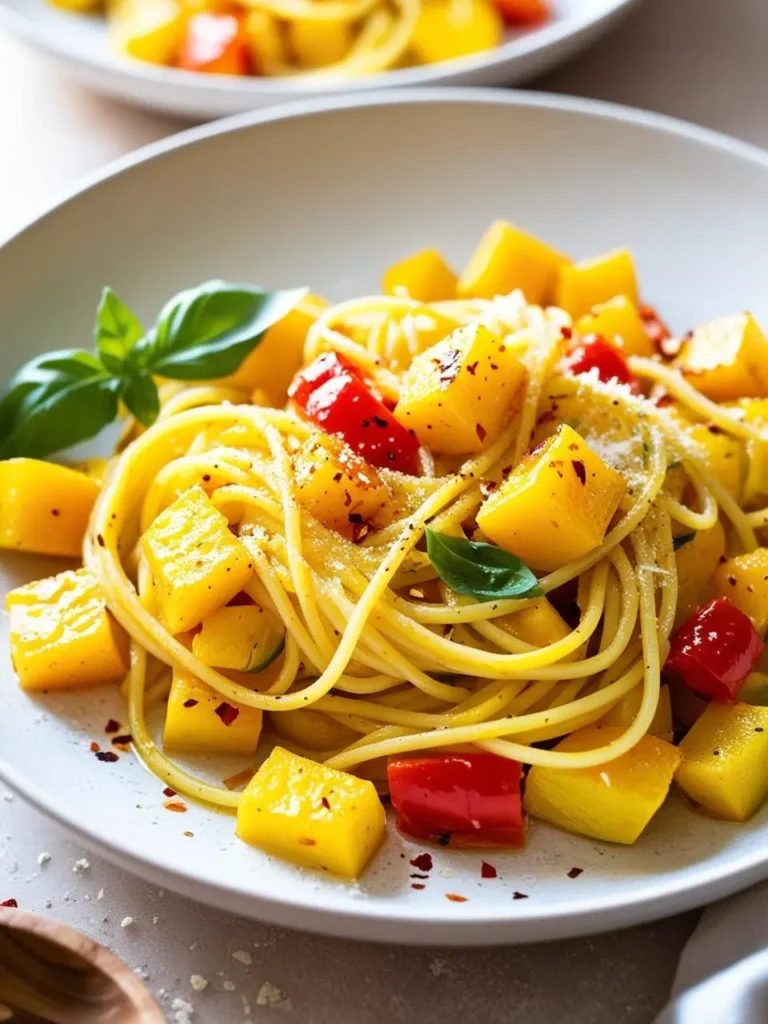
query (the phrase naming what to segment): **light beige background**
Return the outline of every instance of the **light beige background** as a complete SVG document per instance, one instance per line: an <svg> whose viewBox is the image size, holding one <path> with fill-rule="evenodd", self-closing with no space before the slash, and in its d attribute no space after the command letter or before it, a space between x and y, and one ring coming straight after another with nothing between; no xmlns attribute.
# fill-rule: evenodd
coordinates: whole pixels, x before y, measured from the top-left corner
<svg viewBox="0 0 768 1024"><path fill-rule="evenodd" d="M28 909L47 911L106 943L143 974L173 1021L173 1000L194 1004L193 1024L283 1021L287 1024L455 1024L649 1024L665 1000L678 952L696 920L693 913L624 932L542 946L470 951L411 950L369 946L288 933L218 913L147 886L94 857L19 799L4 799L0 791L0 902L12 897ZM768 2L759 0L646 0L630 18L593 50L533 86L626 103L676 115L768 147ZM0 39L0 239L15 231L83 175L115 157L185 126L183 122L129 108L91 93L68 80L51 65L6 38ZM257 996L265 981L283 990L284 1000L276 1006L258 1006ZM189 984L192 973L208 978L208 988L198 995ZM245 964L231 954L245 950L253 963ZM39 866L38 855L50 852L51 862Z"/></svg>

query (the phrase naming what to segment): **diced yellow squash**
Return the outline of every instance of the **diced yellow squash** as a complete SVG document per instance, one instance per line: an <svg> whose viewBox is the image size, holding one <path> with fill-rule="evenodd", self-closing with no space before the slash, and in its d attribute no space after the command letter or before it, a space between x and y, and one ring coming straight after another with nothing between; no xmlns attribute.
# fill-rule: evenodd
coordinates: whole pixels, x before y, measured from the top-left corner
<svg viewBox="0 0 768 1024"><path fill-rule="evenodd" d="M109 24L112 47L120 54L139 60L161 65L171 64L182 40L186 22L186 13L178 0L117 0L110 8Z"/></svg>
<svg viewBox="0 0 768 1024"><path fill-rule="evenodd" d="M384 838L386 826L385 812L372 782L303 758L277 747L257 772L244 791L238 810L237 835L243 840L272 854L300 864L327 870L346 877L359 877Z"/></svg>
<svg viewBox="0 0 768 1024"><path fill-rule="evenodd" d="M546 597L541 597L519 611L508 614L494 620L494 624L516 638L532 645L537 648L544 648L562 639L571 633L571 629ZM583 656L583 647L562 659L563 662L574 660Z"/></svg>
<svg viewBox="0 0 768 1024"><path fill-rule="evenodd" d="M48 555L80 557L89 517L99 491L99 485L84 473L57 464L29 458L15 458L0 462L0 547Z"/></svg>
<svg viewBox="0 0 768 1024"><path fill-rule="evenodd" d="M768 441L748 439L745 444L747 468L742 497L743 504L747 507L764 507L768 501ZM747 399L739 403L746 422L761 428L768 427L768 399Z"/></svg>
<svg viewBox="0 0 768 1024"><path fill-rule="evenodd" d="M563 423L554 435L523 458L502 484L486 499L477 516L478 526L490 540L520 557L530 567L550 571L584 556L600 544L625 492L625 481L621 474L603 461L569 425Z"/></svg>
<svg viewBox="0 0 768 1024"><path fill-rule="evenodd" d="M108 463L107 459L99 457L91 457L77 462L72 468L86 475L91 479L101 488L105 480Z"/></svg>
<svg viewBox="0 0 768 1024"><path fill-rule="evenodd" d="M82 13L96 10L101 4L101 0L51 0L54 5L64 10Z"/></svg>
<svg viewBox="0 0 768 1024"><path fill-rule="evenodd" d="M567 830L602 840L627 844L635 843L665 799L681 757L678 748L654 736L645 735L633 749L610 762L591 768L575 770L533 766L528 774L525 792L525 807L532 816ZM563 752L579 752L603 746L619 738L625 730L600 724L584 727L564 738L554 749Z"/></svg>
<svg viewBox="0 0 768 1024"><path fill-rule="evenodd" d="M760 547L751 552L739 555L720 563L714 574L714 595L726 597L750 618L757 632L764 636L768 627L768 548Z"/></svg>
<svg viewBox="0 0 768 1024"><path fill-rule="evenodd" d="M678 367L697 390L714 401L725 402L739 399L768 397L768 339L750 314L742 313L713 320L697 328L683 346L677 361Z"/></svg>
<svg viewBox="0 0 768 1024"><path fill-rule="evenodd" d="M272 613L255 604L224 606L214 611L203 620L200 631L194 635L192 642L192 653L207 666L251 673L259 673L275 660L283 650L285 642L285 627Z"/></svg>
<svg viewBox="0 0 768 1024"><path fill-rule="evenodd" d="M418 63L427 64L450 60L497 47L503 42L504 32L503 21L496 7L487 0L470 0L466 3L456 3L449 0L428 0L422 5L410 42L410 49Z"/></svg>
<svg viewBox="0 0 768 1024"><path fill-rule="evenodd" d="M622 295L637 304L638 292L634 263L630 252L623 248L589 260L562 265L559 269L554 303L565 310L574 318L583 317L595 306Z"/></svg>
<svg viewBox="0 0 768 1024"><path fill-rule="evenodd" d="M22 687L29 691L76 689L121 680L127 672L128 643L126 634L109 613L96 578L85 570L63 572L56 576L28 584L10 592L6 597L6 606L10 614L10 646L12 662Z"/></svg>
<svg viewBox="0 0 768 1024"><path fill-rule="evenodd" d="M678 549L675 555L678 579L678 597L675 626L681 625L699 607L706 603L711 596L713 576L721 560L725 555L725 531L719 519L711 529L696 532L694 539Z"/></svg>
<svg viewBox="0 0 768 1024"><path fill-rule="evenodd" d="M618 295L608 301L595 305L590 311L579 318L575 325L580 335L597 334L621 348L626 355L635 355L649 358L655 354L654 346L646 330L635 302L626 295Z"/></svg>
<svg viewBox="0 0 768 1024"><path fill-rule="evenodd" d="M394 413L399 422L415 432L422 444L432 451L444 454L467 454L479 451L498 434L513 412L525 378L526 370L518 355L502 342L501 338L481 324L471 324L458 329L414 359L404 379L401 396Z"/></svg>
<svg viewBox="0 0 768 1024"><path fill-rule="evenodd" d="M223 380L227 385L249 392L258 387L265 392L273 406L282 407L286 403L288 386L303 362L303 354L307 333L326 307L326 301L317 295L307 295L288 313L268 330L256 348L249 354L235 373Z"/></svg>
<svg viewBox="0 0 768 1024"><path fill-rule="evenodd" d="M172 634L183 632L197 625L214 610L228 603L246 584L252 573L252 564L247 549L229 530L226 518L212 503L201 487L195 486L186 491L158 516L143 536L142 543L158 592L161 620Z"/></svg>
<svg viewBox="0 0 768 1024"><path fill-rule="evenodd" d="M244 35L249 47L254 68L261 72L270 73L270 68L276 68L287 62L284 39L279 19L269 12L262 10L249 10L242 23Z"/></svg>
<svg viewBox="0 0 768 1024"><path fill-rule="evenodd" d="M620 727L624 731L633 723L637 716L642 700L642 686L638 685L617 702L601 720L603 725ZM660 689L658 705L655 714L648 731L652 735L671 743L674 736L671 696L669 686L663 685Z"/></svg>
<svg viewBox="0 0 768 1024"><path fill-rule="evenodd" d="M275 732L284 739L308 750L330 751L342 748L355 741L360 735L323 713L308 708L270 714L269 721Z"/></svg>
<svg viewBox="0 0 768 1024"><path fill-rule="evenodd" d="M676 773L676 781L686 795L711 814L728 820L745 821L755 813L768 795L768 708L741 703L728 703L712 701L681 742L679 749L683 759Z"/></svg>
<svg viewBox="0 0 768 1024"><path fill-rule="evenodd" d="M552 301L559 268L569 262L566 257L532 236L504 221L496 221L486 231L458 282L457 292L460 297L491 298L520 289L530 303L543 305Z"/></svg>
<svg viewBox="0 0 768 1024"><path fill-rule="evenodd" d="M345 57L351 46L354 38L351 26L349 22L295 19L288 23L288 37L290 48L298 64L302 67L310 69L323 67L339 62Z"/></svg>
<svg viewBox="0 0 768 1024"><path fill-rule="evenodd" d="M382 286L384 293L388 295L406 295L420 302L431 303L455 298L456 292L457 276L436 249L424 249L410 256L389 267L383 275Z"/></svg>
<svg viewBox="0 0 768 1024"><path fill-rule="evenodd" d="M369 527L380 528L390 523L392 508L392 493L387 483L377 469L335 436L316 433L309 437L295 455L293 460L297 498L300 504L325 525L350 538L360 538Z"/></svg>
<svg viewBox="0 0 768 1024"><path fill-rule="evenodd" d="M743 442L712 424L698 423L687 428L687 433L703 448L706 453L708 471L738 500L741 495L746 469L746 455Z"/></svg>
<svg viewBox="0 0 768 1024"><path fill-rule="evenodd" d="M192 753L241 755L248 756L255 754L262 726L262 712L258 709L228 701L210 687L184 670L175 668L168 701L163 736L164 748Z"/></svg>

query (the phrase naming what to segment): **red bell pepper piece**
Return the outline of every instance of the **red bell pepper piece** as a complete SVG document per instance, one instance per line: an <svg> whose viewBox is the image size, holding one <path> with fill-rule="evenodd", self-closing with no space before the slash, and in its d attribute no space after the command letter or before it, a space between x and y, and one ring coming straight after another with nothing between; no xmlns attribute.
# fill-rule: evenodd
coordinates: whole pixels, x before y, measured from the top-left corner
<svg viewBox="0 0 768 1024"><path fill-rule="evenodd" d="M365 382L359 369L338 353L328 352L318 357L295 377L289 389L289 395L305 416L329 433L337 434L356 452L376 467L389 468L416 475L419 467L417 457L419 443L414 433L401 425Z"/></svg>
<svg viewBox="0 0 768 1024"><path fill-rule="evenodd" d="M727 598L718 598L697 610L671 637L669 653L664 671L676 674L693 690L699 694L717 701L731 701L735 699L739 689L761 656L765 645L748 617Z"/></svg>
<svg viewBox="0 0 768 1024"><path fill-rule="evenodd" d="M631 385L635 388L638 382L618 348L597 334L586 334L576 343L564 360L566 368L573 374L585 373L596 367L600 381L607 382L612 379Z"/></svg>
<svg viewBox="0 0 768 1024"><path fill-rule="evenodd" d="M521 794L522 765L518 762L483 752L471 752L407 758L391 758L388 763L388 778L391 800L396 811L398 828L407 835L445 845L523 847L525 840L525 826Z"/></svg>
<svg viewBox="0 0 768 1024"><path fill-rule="evenodd" d="M252 66L250 49L242 27L242 22L237 14L225 12L202 12L192 16L188 22L177 60L178 66L186 70L210 73L242 76L252 74Z"/></svg>
<svg viewBox="0 0 768 1024"><path fill-rule="evenodd" d="M550 19L551 13L551 7L550 0L496 0L496 5L505 22L509 25L531 27L542 24Z"/></svg>

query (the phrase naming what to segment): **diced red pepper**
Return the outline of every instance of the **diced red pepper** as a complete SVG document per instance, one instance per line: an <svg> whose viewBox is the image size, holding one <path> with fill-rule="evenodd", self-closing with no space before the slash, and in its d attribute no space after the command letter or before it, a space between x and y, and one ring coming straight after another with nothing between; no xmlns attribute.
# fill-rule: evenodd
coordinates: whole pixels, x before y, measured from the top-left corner
<svg viewBox="0 0 768 1024"><path fill-rule="evenodd" d="M289 389L289 395L305 416L329 433L337 434L355 451L374 466L398 470L415 476L418 472L418 458L419 443L414 433L401 425L363 379L361 371L348 360L336 352L327 352L318 357L295 377Z"/></svg>
<svg viewBox="0 0 768 1024"><path fill-rule="evenodd" d="M640 304L638 308L639 313L644 325L646 333L653 344L664 353L664 342L671 338L671 333L669 329L653 306L646 304Z"/></svg>
<svg viewBox="0 0 768 1024"><path fill-rule="evenodd" d="M244 76L252 73L252 66L250 50L240 19L237 14L225 12L201 12L190 17L177 59L178 66L186 70L210 73Z"/></svg>
<svg viewBox="0 0 768 1024"><path fill-rule="evenodd" d="M388 778L391 800L396 811L398 828L407 835L445 845L523 847L525 840L525 825L521 794L522 767L519 762L481 751L408 758L391 758L388 764Z"/></svg>
<svg viewBox="0 0 768 1024"><path fill-rule="evenodd" d="M753 626L751 620L727 598L718 598L697 610L671 637L669 654L665 666L665 671L677 675L696 693L714 700L727 702L735 699L739 689L760 658L765 645Z"/></svg>
<svg viewBox="0 0 768 1024"><path fill-rule="evenodd" d="M496 0L496 5L505 22L510 25L531 27L542 24L549 20L551 15L551 5L550 0Z"/></svg>
<svg viewBox="0 0 768 1024"><path fill-rule="evenodd" d="M637 380L618 348L598 334L586 334L576 343L564 360L566 368L573 374L585 373L596 368L600 380L606 382L615 379L622 383L632 385L635 389Z"/></svg>

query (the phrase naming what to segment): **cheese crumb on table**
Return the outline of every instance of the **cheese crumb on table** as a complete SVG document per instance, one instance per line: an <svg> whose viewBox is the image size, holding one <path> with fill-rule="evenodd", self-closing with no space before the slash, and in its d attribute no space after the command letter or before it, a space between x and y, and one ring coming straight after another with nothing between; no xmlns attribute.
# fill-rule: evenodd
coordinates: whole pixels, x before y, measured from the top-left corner
<svg viewBox="0 0 768 1024"><path fill-rule="evenodd" d="M131 927L134 923L134 918L127 916L122 919L121 924L121 928L127 928Z"/></svg>
<svg viewBox="0 0 768 1024"><path fill-rule="evenodd" d="M201 992L207 988L209 983L207 979L198 974L193 974L190 978L190 984L194 991Z"/></svg>
<svg viewBox="0 0 768 1024"><path fill-rule="evenodd" d="M232 953L232 958L241 963L247 966L252 964L252 958L249 952L242 950L237 950Z"/></svg>
<svg viewBox="0 0 768 1024"><path fill-rule="evenodd" d="M38 865L43 866L47 864L51 859L50 853L46 852L41 852L38 856L37 861Z"/></svg>

